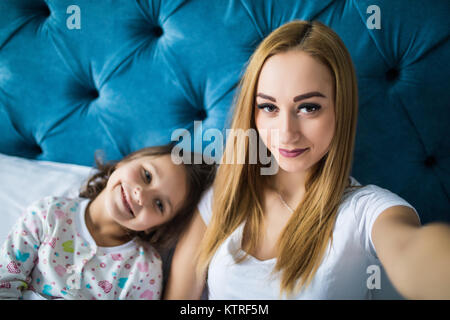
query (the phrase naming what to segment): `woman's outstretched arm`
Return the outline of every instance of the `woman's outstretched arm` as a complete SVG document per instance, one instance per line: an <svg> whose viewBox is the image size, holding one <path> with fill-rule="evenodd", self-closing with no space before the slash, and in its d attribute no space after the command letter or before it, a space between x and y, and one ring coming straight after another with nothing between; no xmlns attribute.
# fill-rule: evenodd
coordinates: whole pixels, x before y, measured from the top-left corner
<svg viewBox="0 0 450 320"><path fill-rule="evenodd" d="M198 278L196 272L196 259L201 241L206 230L206 226L197 209L196 211L190 225L178 241L172 260L170 272L166 288L165 289L164 299L176 300L180 300L184 299L189 300L200 299L205 285L205 276Z"/></svg>
<svg viewBox="0 0 450 320"><path fill-rule="evenodd" d="M376 220L372 229L372 238L377 254L387 273L392 283L405 298L412 299L450 299L450 226L443 223L431 223L421 227L414 210L404 206L395 206L384 211Z"/></svg>

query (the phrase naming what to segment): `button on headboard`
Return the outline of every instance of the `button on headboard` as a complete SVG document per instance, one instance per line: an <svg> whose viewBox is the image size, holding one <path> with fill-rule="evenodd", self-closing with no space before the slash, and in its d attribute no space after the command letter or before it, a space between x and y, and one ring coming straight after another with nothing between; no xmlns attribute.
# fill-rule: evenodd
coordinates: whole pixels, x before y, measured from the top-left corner
<svg viewBox="0 0 450 320"><path fill-rule="evenodd" d="M331 27L341 36L353 57L358 77L360 108L353 174L363 184L373 183L398 193L417 208L424 222L436 220L450 220L450 98L449 73L450 2L446 0L429 2L416 0L337 1L289 0L98 0L0 0L0 152L30 158L93 165L94 151L103 149L108 159L115 159L144 146L168 143L175 128L187 128L193 132L194 120L201 120L203 130L210 128L224 129L231 111L235 89L247 61L259 42L274 29L294 19L319 20ZM373 22L374 14L378 14L378 27Z"/></svg>

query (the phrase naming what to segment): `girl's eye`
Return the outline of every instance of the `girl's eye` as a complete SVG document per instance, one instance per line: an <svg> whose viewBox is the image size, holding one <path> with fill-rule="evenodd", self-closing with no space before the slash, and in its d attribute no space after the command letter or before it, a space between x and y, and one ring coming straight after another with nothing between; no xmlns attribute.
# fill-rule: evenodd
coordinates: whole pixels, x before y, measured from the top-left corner
<svg viewBox="0 0 450 320"><path fill-rule="evenodd" d="M161 202L158 198L156 201L156 204L160 212L163 213L164 211L164 207L162 201Z"/></svg>
<svg viewBox="0 0 450 320"><path fill-rule="evenodd" d="M321 106L317 104L307 103L300 105L298 109L301 113L306 114L312 114L316 112L321 109Z"/></svg>
<svg viewBox="0 0 450 320"><path fill-rule="evenodd" d="M152 179L152 177L149 171L148 171L144 169L143 171L144 177L144 179L146 183L150 183Z"/></svg>
<svg viewBox="0 0 450 320"><path fill-rule="evenodd" d="M271 113L276 110L277 107L275 105L268 103L265 103L257 105L257 108L265 111Z"/></svg>

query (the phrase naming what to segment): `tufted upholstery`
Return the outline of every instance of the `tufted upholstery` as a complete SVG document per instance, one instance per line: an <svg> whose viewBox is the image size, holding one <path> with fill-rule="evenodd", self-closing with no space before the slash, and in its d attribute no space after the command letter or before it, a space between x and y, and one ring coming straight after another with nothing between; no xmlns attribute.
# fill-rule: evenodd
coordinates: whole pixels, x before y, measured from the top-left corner
<svg viewBox="0 0 450 320"><path fill-rule="evenodd" d="M418 210L424 223L436 220L450 221L450 101L449 70L450 1L446 0L425 1L415 0L351 0L347 1L283 0L97 0L0 0L0 152L30 158L92 165L94 152L103 149L111 160L147 145L169 143L172 131L178 128L193 130L194 120L203 120L203 130L210 128L225 129L236 86L247 60L260 41L275 28L294 19L318 19L333 28L342 38L354 59L359 83L360 108L353 175L364 184L372 183L392 190L411 202ZM381 16L381 29L367 29L366 22L371 14L366 11L369 5L379 5ZM66 23L72 12L67 10L71 4L80 7L81 29L69 29Z"/></svg>

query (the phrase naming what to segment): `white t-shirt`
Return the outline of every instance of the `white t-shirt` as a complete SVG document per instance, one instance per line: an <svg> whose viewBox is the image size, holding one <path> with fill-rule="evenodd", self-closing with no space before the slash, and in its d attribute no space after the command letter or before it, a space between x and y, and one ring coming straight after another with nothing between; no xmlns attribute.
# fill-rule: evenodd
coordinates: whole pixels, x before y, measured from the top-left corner
<svg viewBox="0 0 450 320"><path fill-rule="evenodd" d="M333 233L333 241L332 246L328 245L324 258L309 286L288 299L397 299L402 298L392 286L376 254L371 237L372 227L378 215L388 208L394 206L401 205L413 208L408 202L388 190L372 185L368 185L361 188L357 188L345 194L344 199L338 210L337 217ZM280 277L271 273L276 263L276 258L261 261L250 255L242 262L236 265L232 253L241 250L243 224L227 238L214 255L208 270L208 298L228 300L237 299L279 299ZM212 203L213 189L209 188L204 194L198 206L199 211L206 225L210 223L212 212ZM351 177L351 185L360 185L355 179Z"/></svg>

